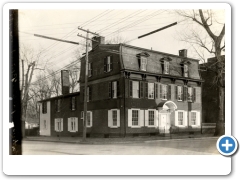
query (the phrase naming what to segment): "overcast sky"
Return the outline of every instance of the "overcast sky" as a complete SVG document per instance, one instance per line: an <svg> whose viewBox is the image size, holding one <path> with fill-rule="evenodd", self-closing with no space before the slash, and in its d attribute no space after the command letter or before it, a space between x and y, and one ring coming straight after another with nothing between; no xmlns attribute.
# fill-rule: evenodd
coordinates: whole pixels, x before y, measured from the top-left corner
<svg viewBox="0 0 240 180"><path fill-rule="evenodd" d="M73 60L75 60L74 51L79 48L83 54L85 50L83 46L81 46L49 40L33 36L33 34L37 34L49 36L77 42L83 41L83 38L77 36L78 33L85 36L87 33L78 30L78 26L88 29L93 32L96 32L103 36L108 40L116 37L120 37L129 42L130 45L136 46L163 52L174 54L178 55L178 50L183 49L188 49L188 56L194 58L199 58L190 45L180 40L182 33L187 33L192 29L204 32L203 28L202 28L191 21L183 21L183 18L173 13L174 10L160 9L146 10L148 9L135 9L131 10L123 9L80 10L73 9L69 10L41 10L27 9L27 10L19 9L19 27L20 45L24 44L25 45L34 48L36 52L44 50L45 59L50 58L48 68L55 70L59 69L68 64ZM224 10L215 10L214 17L217 19L217 23L212 27L216 32L223 27L221 23L225 23ZM135 39L139 36L162 27L175 22L179 24L141 39ZM214 56L207 53L204 54L206 58Z"/></svg>

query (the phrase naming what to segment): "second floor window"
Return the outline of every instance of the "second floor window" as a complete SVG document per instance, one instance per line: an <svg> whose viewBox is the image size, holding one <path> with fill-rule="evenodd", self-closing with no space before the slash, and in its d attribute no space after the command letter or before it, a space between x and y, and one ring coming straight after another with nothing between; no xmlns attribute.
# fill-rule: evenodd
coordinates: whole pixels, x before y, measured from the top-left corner
<svg viewBox="0 0 240 180"><path fill-rule="evenodd" d="M162 85L162 99L166 100L167 98L168 92L167 88L168 90L168 86L163 84Z"/></svg>
<svg viewBox="0 0 240 180"><path fill-rule="evenodd" d="M43 102L42 105L42 112L43 114L47 113L47 102Z"/></svg>
<svg viewBox="0 0 240 180"><path fill-rule="evenodd" d="M61 99L57 99L56 101L55 99L55 108L56 112L60 112L61 108Z"/></svg>
<svg viewBox="0 0 240 180"><path fill-rule="evenodd" d="M182 101L183 99L183 87L181 86L177 86L177 95L176 93L177 99L178 101Z"/></svg>
<svg viewBox="0 0 240 180"><path fill-rule="evenodd" d="M130 93L130 97L137 98L139 98L139 94L140 96L139 91L139 81L130 81L130 89L129 87Z"/></svg>
<svg viewBox="0 0 240 180"><path fill-rule="evenodd" d="M140 70L145 71L146 71L147 63L147 58L145 57L141 57L140 60Z"/></svg>
<svg viewBox="0 0 240 180"><path fill-rule="evenodd" d="M91 101L92 99L92 88L91 87L87 87L87 102Z"/></svg>
<svg viewBox="0 0 240 180"><path fill-rule="evenodd" d="M109 82L108 86L109 98L116 98L120 96L120 94L119 81L111 81L113 82Z"/></svg>
<svg viewBox="0 0 240 180"><path fill-rule="evenodd" d="M107 56L104 60L104 72L108 72L112 71L113 67L113 60L112 56Z"/></svg>
<svg viewBox="0 0 240 180"><path fill-rule="evenodd" d="M148 83L148 99L154 99L154 83Z"/></svg>
<svg viewBox="0 0 240 180"><path fill-rule="evenodd" d="M76 100L77 100L76 97L71 97L70 100L70 109L72 110L76 110L76 103L77 105Z"/></svg>
<svg viewBox="0 0 240 180"><path fill-rule="evenodd" d="M190 102L194 101L193 100L193 88L192 87L188 87L187 90L187 98L189 99L186 99Z"/></svg>
<svg viewBox="0 0 240 180"><path fill-rule="evenodd" d="M91 77L92 75L92 63L89 63L88 66L88 77Z"/></svg>

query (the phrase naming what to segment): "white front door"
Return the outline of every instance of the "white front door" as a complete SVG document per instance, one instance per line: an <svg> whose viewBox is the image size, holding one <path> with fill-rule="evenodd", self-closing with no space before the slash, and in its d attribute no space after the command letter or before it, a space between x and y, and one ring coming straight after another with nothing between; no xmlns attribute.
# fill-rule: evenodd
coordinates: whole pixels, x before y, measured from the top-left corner
<svg viewBox="0 0 240 180"><path fill-rule="evenodd" d="M170 128L167 116L167 114L161 114L161 120L160 118L161 123L160 121L161 127L165 129L165 133L169 133L169 126Z"/></svg>

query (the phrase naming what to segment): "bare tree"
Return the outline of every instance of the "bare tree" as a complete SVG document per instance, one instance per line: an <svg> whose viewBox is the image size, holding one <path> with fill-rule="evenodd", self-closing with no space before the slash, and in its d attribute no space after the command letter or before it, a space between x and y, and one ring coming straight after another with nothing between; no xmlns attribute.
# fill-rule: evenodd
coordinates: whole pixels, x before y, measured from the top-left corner
<svg viewBox="0 0 240 180"><path fill-rule="evenodd" d="M200 10L184 11L177 11L177 14L186 19L190 19L199 26L191 31L191 34L184 34L184 38L182 40L190 44L194 47L196 45L209 53L214 55L216 59L215 68L211 67L207 67L207 68L215 71L215 79L214 84L217 86L219 94L218 93L219 99L219 114L217 120L217 124L216 128L215 135L221 135L225 133L224 124L225 119L224 118L224 109L225 87L225 83L224 79L225 73L225 60L222 55L222 53L225 49L225 40L224 42L225 34L225 23L219 23L214 16L214 12L211 10L204 10L198 9ZM204 60L203 53L199 53L199 51L195 48L196 51L200 57ZM217 27L213 28L214 23L219 25ZM220 24L221 28L218 28ZM201 26L201 29L197 28Z"/></svg>
<svg viewBox="0 0 240 180"><path fill-rule="evenodd" d="M79 60L71 62L70 64L73 64L67 68L69 70L70 86L70 92L72 93L78 91L79 91L78 84L80 73L80 58Z"/></svg>
<svg viewBox="0 0 240 180"><path fill-rule="evenodd" d="M29 88L30 88L35 69L42 70L44 70L44 68L40 68L39 65L40 59L41 61L42 54L41 52L35 53L33 49L24 45L23 45L21 46L20 47L20 61L21 67L20 65L21 81L20 87L21 95L21 109L22 121L26 122L26 117L27 109L29 98ZM25 135L25 130L26 129L22 128L22 132L23 138Z"/></svg>

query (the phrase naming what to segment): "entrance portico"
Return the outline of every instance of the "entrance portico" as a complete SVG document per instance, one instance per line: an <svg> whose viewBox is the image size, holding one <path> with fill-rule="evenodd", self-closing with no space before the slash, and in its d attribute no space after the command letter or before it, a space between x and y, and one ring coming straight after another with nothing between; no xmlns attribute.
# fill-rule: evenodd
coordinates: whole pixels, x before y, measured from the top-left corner
<svg viewBox="0 0 240 180"><path fill-rule="evenodd" d="M165 102L159 103L158 108L159 120L158 118L159 129L160 131L164 131L164 133L169 133L170 131L169 132L171 125L170 116L172 113L173 112L177 109L177 105L173 102L171 101L167 101Z"/></svg>

